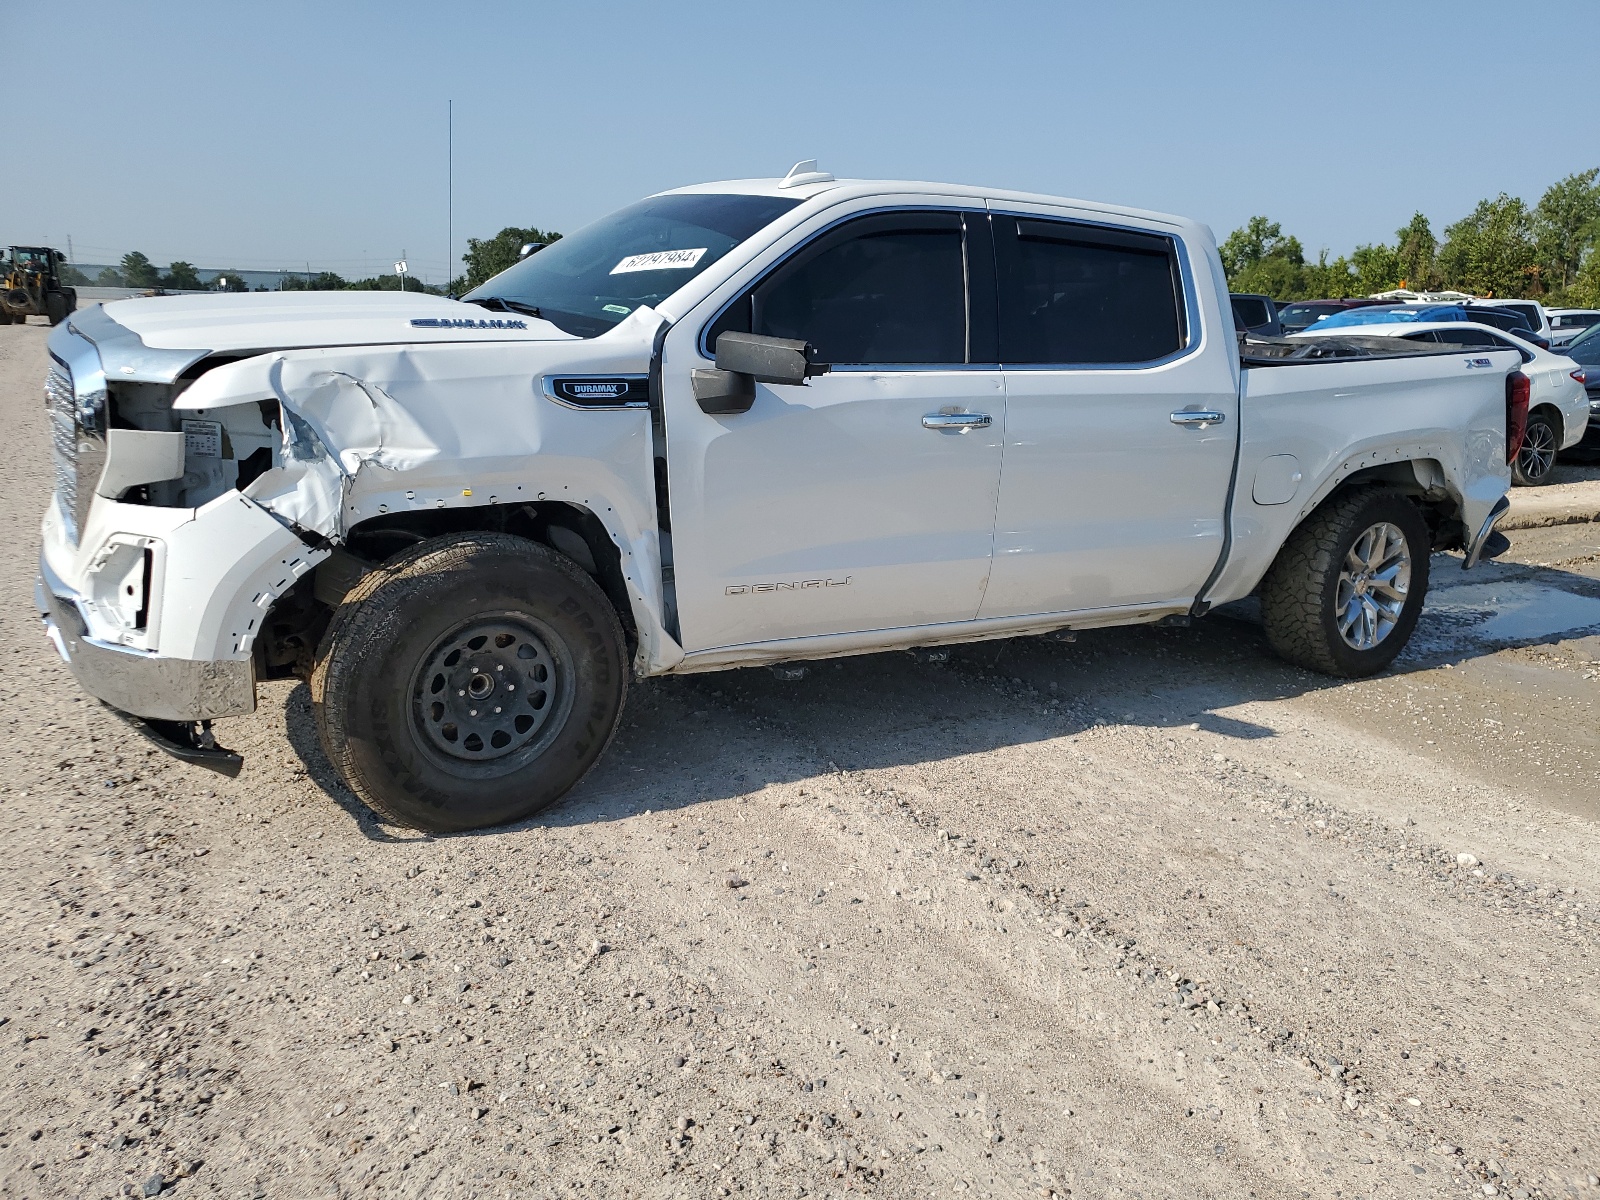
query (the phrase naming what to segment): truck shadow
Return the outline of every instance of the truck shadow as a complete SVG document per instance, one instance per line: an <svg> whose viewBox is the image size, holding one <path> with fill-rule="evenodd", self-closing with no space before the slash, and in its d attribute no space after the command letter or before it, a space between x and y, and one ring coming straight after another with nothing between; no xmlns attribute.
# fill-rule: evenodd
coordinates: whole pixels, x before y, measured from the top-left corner
<svg viewBox="0 0 1600 1200"><path fill-rule="evenodd" d="M823 790L836 772L939 762L1117 724L1170 729L1196 727L1227 738L1262 742L1277 736L1275 730L1225 713L1250 702L1282 700L1351 685L1290 666L1272 655L1251 601L1225 607L1190 628L1130 627L1083 632L1075 644L1023 638L953 647L947 664L920 663L899 652L813 663L807 679L788 683L759 668L635 683L618 736L595 770L558 806L521 823L459 836L492 836L530 827L575 827L750 795L768 786L811 781ZM1456 556L1435 556L1429 602L1412 643L1388 673L1418 673L1515 646L1551 644L1600 627L1600 581L1562 571L1495 562L1465 575ZM375 840L432 839L382 824L339 782L318 741L304 687L292 692L285 715L289 736L314 782Z"/></svg>

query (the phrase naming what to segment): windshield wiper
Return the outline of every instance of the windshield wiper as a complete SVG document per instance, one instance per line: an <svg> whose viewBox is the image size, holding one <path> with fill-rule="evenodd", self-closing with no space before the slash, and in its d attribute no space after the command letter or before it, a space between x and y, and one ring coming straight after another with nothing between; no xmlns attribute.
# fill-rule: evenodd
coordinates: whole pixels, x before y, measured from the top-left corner
<svg viewBox="0 0 1600 1200"><path fill-rule="evenodd" d="M542 312L539 307L521 302L494 296L475 298L464 301L495 311L514 312L542 319Z"/></svg>

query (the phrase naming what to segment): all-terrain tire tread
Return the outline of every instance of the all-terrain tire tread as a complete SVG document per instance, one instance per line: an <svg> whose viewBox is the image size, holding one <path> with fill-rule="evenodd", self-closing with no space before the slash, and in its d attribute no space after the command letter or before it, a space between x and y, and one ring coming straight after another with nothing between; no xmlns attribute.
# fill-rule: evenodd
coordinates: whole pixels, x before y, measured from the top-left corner
<svg viewBox="0 0 1600 1200"><path fill-rule="evenodd" d="M1293 664L1324 674L1347 677L1356 674L1335 658L1323 625L1323 608L1329 576L1339 571L1342 544L1359 512L1375 500L1389 495L1408 505L1405 495L1391 488L1365 487L1351 489L1325 502L1291 533L1263 580L1259 592L1261 612L1269 644L1276 653Z"/></svg>
<svg viewBox="0 0 1600 1200"><path fill-rule="evenodd" d="M470 566L475 551L496 547L521 554L536 553L599 599L598 609L611 617L616 644L626 646L620 621L598 585L570 559L539 543L506 534L472 532L445 539L434 539L397 557L365 576L345 597L332 618L320 644L309 683L314 715L324 753L341 779L363 803L389 822L408 828L423 828L416 820L386 803L385 798L367 785L350 752L351 740L343 706L326 704L329 694L339 694L347 685L347 675L361 665L355 657L341 652L345 646L386 639L398 605L392 602L381 605L364 603L385 588L402 588L393 599L404 599L408 585L417 586L434 574ZM629 681L624 671L616 720L605 734L597 758L605 752L620 726Z"/></svg>

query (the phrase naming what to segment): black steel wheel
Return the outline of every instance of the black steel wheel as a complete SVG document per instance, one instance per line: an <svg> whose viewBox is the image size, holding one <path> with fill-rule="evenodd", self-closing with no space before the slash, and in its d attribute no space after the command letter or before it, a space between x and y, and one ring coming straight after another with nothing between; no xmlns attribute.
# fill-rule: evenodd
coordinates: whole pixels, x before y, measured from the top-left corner
<svg viewBox="0 0 1600 1200"><path fill-rule="evenodd" d="M321 644L310 686L323 748L349 787L376 812L400 824L436 832L461 831L525 818L553 804L582 778L608 745L620 718L627 688L628 650L618 617L598 585L575 563L543 545L503 534L471 533L425 541L365 578L339 607Z"/></svg>

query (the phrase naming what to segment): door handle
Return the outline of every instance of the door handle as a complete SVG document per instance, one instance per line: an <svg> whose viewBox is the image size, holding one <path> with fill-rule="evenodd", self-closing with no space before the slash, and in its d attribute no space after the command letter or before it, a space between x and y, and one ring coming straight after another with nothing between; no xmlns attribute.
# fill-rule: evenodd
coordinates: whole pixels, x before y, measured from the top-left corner
<svg viewBox="0 0 1600 1200"><path fill-rule="evenodd" d="M960 412L955 413L939 412L924 415L921 420L924 428L935 430L951 430L962 432L972 429L989 427L992 423L992 417L987 414Z"/></svg>
<svg viewBox="0 0 1600 1200"><path fill-rule="evenodd" d="M1214 424L1219 424L1225 422L1226 416L1223 412L1215 410L1181 410L1171 413L1170 418L1171 422L1176 425L1204 428Z"/></svg>

